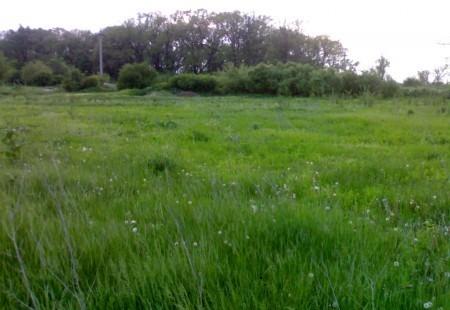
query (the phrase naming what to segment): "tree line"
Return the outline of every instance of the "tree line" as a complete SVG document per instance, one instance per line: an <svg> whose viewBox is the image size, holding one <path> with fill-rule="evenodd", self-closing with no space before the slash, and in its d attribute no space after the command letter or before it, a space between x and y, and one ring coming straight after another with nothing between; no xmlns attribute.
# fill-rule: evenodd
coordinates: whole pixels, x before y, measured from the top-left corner
<svg viewBox="0 0 450 310"><path fill-rule="evenodd" d="M356 64L348 59L346 50L341 43L324 36L309 36L303 33L298 23L290 25L274 26L269 16L255 15L237 12L212 13L204 10L180 11L168 16L157 13L139 14L136 18L128 20L121 25L107 27L97 33L78 30L69 31L61 28L47 30L24 27L2 33L0 37L0 51L18 70L28 63L39 60L47 63L56 59L76 68L85 74L93 74L99 71L98 64L98 42L101 36L103 44L104 71L112 77L117 78L120 68L127 63L147 62L159 72L174 73L209 73L222 70L227 66L251 66L261 63L279 63L297 62L323 68L333 68L337 70L353 70Z"/></svg>

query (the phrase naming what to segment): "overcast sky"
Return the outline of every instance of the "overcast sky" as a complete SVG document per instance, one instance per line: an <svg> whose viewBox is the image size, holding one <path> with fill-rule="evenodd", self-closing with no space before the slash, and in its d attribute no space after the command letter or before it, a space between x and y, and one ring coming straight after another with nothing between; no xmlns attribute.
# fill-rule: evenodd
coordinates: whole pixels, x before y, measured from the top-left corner
<svg viewBox="0 0 450 310"><path fill-rule="evenodd" d="M450 62L450 46L441 46L439 42L450 42L450 0L302 0L278 0L274 1L252 0L207 0L162 0L157 1L143 0L108 1L100 0L11 0L1 0L0 9L0 30L15 29L20 25L47 28L62 27L68 29L86 29L97 31L103 27L122 23L125 20L136 16L138 12L151 12L156 11L167 14L180 10L204 8L213 11L230 11L234 10L271 16L275 22L281 23L285 21L302 20L304 33L313 35L324 34L342 42L348 50L351 58L360 61L360 69L366 69L372 66L375 60L382 55L392 61L388 72L398 81L415 74L418 70L431 69Z"/></svg>

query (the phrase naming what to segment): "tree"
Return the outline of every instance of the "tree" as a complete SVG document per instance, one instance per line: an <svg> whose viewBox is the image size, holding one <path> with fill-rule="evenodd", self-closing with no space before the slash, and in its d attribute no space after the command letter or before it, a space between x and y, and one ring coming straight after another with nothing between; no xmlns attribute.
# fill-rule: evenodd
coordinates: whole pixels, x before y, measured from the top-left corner
<svg viewBox="0 0 450 310"><path fill-rule="evenodd" d="M421 71L418 71L417 73L418 79L421 83L426 85L429 84L430 72L431 71L425 70Z"/></svg>
<svg viewBox="0 0 450 310"><path fill-rule="evenodd" d="M386 75L387 68L390 66L390 62L383 56L381 56L376 62L375 71L378 76L383 80L385 79Z"/></svg>
<svg viewBox="0 0 450 310"><path fill-rule="evenodd" d="M26 85L41 86L48 86L52 84L53 79L52 72L51 68L41 61L33 61L35 62L30 62L26 64L21 70L21 77L23 81Z"/></svg>
<svg viewBox="0 0 450 310"><path fill-rule="evenodd" d="M4 81L7 77L8 73L10 70L10 65L7 59L1 51L0 54L0 82Z"/></svg>
<svg viewBox="0 0 450 310"><path fill-rule="evenodd" d="M433 84L434 84L438 85L443 84L445 78L448 72L447 73L448 67L448 65L444 65L444 66L439 67L434 70L434 77Z"/></svg>

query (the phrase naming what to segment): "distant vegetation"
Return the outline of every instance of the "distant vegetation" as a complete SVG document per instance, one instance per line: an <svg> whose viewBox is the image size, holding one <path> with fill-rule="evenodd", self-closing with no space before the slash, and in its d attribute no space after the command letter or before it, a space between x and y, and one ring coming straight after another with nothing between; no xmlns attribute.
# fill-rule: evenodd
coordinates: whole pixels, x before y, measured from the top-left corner
<svg viewBox="0 0 450 310"><path fill-rule="evenodd" d="M0 83L40 86L61 86L68 91L102 89L106 81L116 84L118 89L163 89L215 94L262 94L292 96L357 96L368 94L386 98L398 95L419 96L424 94L429 95L449 96L449 88L444 85L448 67L436 68L434 72L420 71L417 76L406 79L401 87L386 72L391 63L384 57L378 59L372 70L356 73L357 63L348 58L347 51L340 42L324 36L309 36L303 33L298 24L275 26L268 16L256 16L238 12L210 13L202 9L165 16L155 13L141 14L135 19L131 19L119 26L107 27L97 34L86 31L67 31L59 28L50 30L23 28L8 31L0 35ZM99 38L103 41L104 70L107 76L100 77L96 75L98 71Z"/></svg>

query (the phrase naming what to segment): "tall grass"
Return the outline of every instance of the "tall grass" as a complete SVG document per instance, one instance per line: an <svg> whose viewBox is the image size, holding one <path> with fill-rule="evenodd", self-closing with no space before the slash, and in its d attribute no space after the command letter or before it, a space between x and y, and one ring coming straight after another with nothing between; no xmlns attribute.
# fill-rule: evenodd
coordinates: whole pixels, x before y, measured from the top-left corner
<svg viewBox="0 0 450 310"><path fill-rule="evenodd" d="M14 157L3 156L9 145L1 143L0 204L0 308L73 309L195 308L228 309L422 309L430 304L437 309L450 308L449 225L450 187L449 174L450 144L449 100L431 104L422 100L386 101L375 100L369 105L359 99L334 101L290 98L208 97L181 98L166 95L137 97L108 94L17 93L0 96L0 137L13 128L21 128L15 139L23 145Z"/></svg>

